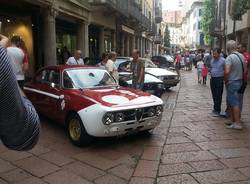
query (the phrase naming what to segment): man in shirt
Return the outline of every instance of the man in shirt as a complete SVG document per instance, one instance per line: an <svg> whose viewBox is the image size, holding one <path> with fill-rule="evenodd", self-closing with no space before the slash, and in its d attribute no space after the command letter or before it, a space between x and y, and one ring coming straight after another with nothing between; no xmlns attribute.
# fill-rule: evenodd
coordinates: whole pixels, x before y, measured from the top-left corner
<svg viewBox="0 0 250 184"><path fill-rule="evenodd" d="M28 150L33 148L37 142L39 137L40 126L40 122L37 114L33 106L29 100L25 97L23 93L18 86L15 75L11 66L10 61L5 48L7 44L8 39L4 36L0 34L0 94L1 92L0 99L0 138L4 145L10 149L21 151L22 150Z"/></svg>
<svg viewBox="0 0 250 184"><path fill-rule="evenodd" d="M142 90L143 88L145 76L145 64L139 57L139 51L136 49L134 49L132 53L132 57L133 59L131 63L132 79L132 85L134 89L137 89Z"/></svg>
<svg viewBox="0 0 250 184"><path fill-rule="evenodd" d="M68 65L84 65L84 62L82 58L80 57L82 57L82 53L81 50L76 50L74 56L69 58L66 63Z"/></svg>
<svg viewBox="0 0 250 184"><path fill-rule="evenodd" d="M25 73L24 69L26 68L27 62L24 62L25 56L24 51L17 47L21 44L21 38L18 36L13 36L10 41L11 41L11 46L7 48L7 53L10 58L11 64L12 67L20 88L23 89L24 84L25 80L25 76L24 73Z"/></svg>
<svg viewBox="0 0 250 184"><path fill-rule="evenodd" d="M242 129L242 126L240 120L241 115L240 106L240 96L239 91L242 85L243 76L246 71L246 63L243 55L237 51L237 45L235 41L233 40L229 40L227 44L227 49L229 54L230 54L227 58L225 64L225 82L227 90L227 99L228 105L230 112L231 122L229 123L228 124L227 128L234 129Z"/></svg>
<svg viewBox="0 0 250 184"><path fill-rule="evenodd" d="M220 55L221 53L221 49L217 48L213 50L213 57L210 63L210 68L209 68L211 75L210 83L213 100L214 104L213 108L213 112L214 114L219 116L221 111L221 107L222 99L224 84L224 75L225 59Z"/></svg>
<svg viewBox="0 0 250 184"><path fill-rule="evenodd" d="M106 67L108 71L111 75L115 79L118 84L119 80L119 75L118 70L115 64L115 63L117 56L116 51L115 53L114 51L110 53L109 58L111 58L107 61L106 66Z"/></svg>

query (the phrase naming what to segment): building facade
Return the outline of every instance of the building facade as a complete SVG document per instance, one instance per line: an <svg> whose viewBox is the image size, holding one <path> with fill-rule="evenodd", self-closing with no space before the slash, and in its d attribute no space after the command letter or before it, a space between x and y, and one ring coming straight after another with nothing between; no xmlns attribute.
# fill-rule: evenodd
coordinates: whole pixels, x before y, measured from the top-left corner
<svg viewBox="0 0 250 184"><path fill-rule="evenodd" d="M180 48L181 46L181 35L182 37L181 26L182 16L181 11L164 11L163 14L163 20L167 27L168 27L170 35L170 39L171 47L172 52L174 52L176 48Z"/></svg>
<svg viewBox="0 0 250 184"><path fill-rule="evenodd" d="M182 42L182 46L183 45L187 48L192 49L194 50L199 49L204 47L204 36L202 32L201 21L203 5L203 0L191 1L192 0L189 1L187 0L186 3L193 3L191 4L187 4L183 6L184 8L183 12L187 12L183 15L182 26L182 36L181 36L183 44ZM186 8L189 7L189 9Z"/></svg>
<svg viewBox="0 0 250 184"><path fill-rule="evenodd" d="M64 64L67 57L73 54L76 49L80 49L83 53L83 57L95 58L99 58L103 52L108 52L112 50L116 51L122 56L131 56L132 49L136 48L141 51L142 57L146 51L157 54L157 49L159 42L155 42L155 38L159 35L160 29L159 24L161 21L161 4L160 0L130 0L126 1L122 0L13 0L11 1L5 0L0 1L0 31L9 37L16 35L20 35L24 40L27 47L30 60L30 75L33 75L36 70L43 66L60 64Z"/></svg>

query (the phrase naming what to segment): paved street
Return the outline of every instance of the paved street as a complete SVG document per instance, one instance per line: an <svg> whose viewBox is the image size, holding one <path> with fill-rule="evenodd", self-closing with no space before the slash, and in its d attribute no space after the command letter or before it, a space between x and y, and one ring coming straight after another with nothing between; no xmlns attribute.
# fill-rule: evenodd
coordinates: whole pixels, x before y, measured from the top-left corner
<svg viewBox="0 0 250 184"><path fill-rule="evenodd" d="M236 184L245 184L250 183L250 103L250 91L248 88L242 120L243 119L245 129L243 131L231 130L226 129L224 124L227 120L216 117L212 117L211 112L212 103L209 88L206 86L198 85L195 79L196 70L192 72L185 72L182 77L181 85L166 93L163 97L165 104L164 116L161 125L156 128L151 136L143 134L129 137L106 139L99 139L94 142L92 146L85 148L79 148L72 145L69 141L66 135L63 127L54 124L46 119L42 118L42 133L39 143L32 151L20 153L8 150L1 145L0 150L0 184L8 183L29 184L41 184L45 183L58 184L86 184L90 183L101 184L121 184L125 183L136 184L199 184L221 183Z"/></svg>

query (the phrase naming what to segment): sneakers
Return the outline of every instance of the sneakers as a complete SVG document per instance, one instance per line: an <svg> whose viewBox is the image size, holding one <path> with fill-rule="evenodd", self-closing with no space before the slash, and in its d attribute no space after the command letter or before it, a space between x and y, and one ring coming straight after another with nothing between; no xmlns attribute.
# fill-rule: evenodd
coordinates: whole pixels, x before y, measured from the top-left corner
<svg viewBox="0 0 250 184"><path fill-rule="evenodd" d="M233 124L233 122L232 121L228 121L224 124L228 126L229 126Z"/></svg>
<svg viewBox="0 0 250 184"><path fill-rule="evenodd" d="M220 116L224 118L229 118L229 116L227 112L222 112L221 111Z"/></svg>
<svg viewBox="0 0 250 184"><path fill-rule="evenodd" d="M228 129L232 129L241 130L242 128L243 127L239 124L234 123L232 124L227 126Z"/></svg>
<svg viewBox="0 0 250 184"><path fill-rule="evenodd" d="M214 110L212 112L212 116L215 117L221 116L220 115L220 113Z"/></svg>

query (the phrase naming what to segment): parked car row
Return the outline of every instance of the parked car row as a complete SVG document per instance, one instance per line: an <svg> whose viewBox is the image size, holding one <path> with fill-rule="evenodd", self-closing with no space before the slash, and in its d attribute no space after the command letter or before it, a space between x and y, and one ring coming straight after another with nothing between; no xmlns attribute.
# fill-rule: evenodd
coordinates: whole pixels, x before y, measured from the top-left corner
<svg viewBox="0 0 250 184"><path fill-rule="evenodd" d="M131 134L143 131L149 131L155 128L161 121L163 109L163 101L159 98L167 88L177 85L179 79L176 73L157 67L151 60L143 58L145 65L145 84L142 92L128 87L132 86L132 75L130 70L131 58L125 57L119 57L115 63L117 65L120 77L119 84L114 79L106 70L91 66L69 65L62 65L46 67L39 70L31 81L25 85L24 90L26 95L32 102L38 112L51 119L66 126L68 136L71 142L78 146L88 145L92 141L94 137L110 137Z"/></svg>
<svg viewBox="0 0 250 184"><path fill-rule="evenodd" d="M179 83L180 79L178 75L176 73L163 68L158 68L150 59L144 58L140 58L144 61L145 65L145 80L143 90L153 94L159 97L168 89L175 86ZM130 66L132 59L133 58L125 57L118 57L115 63L118 69L119 75L119 84L122 86L130 87L132 84L132 74L130 70Z"/></svg>

